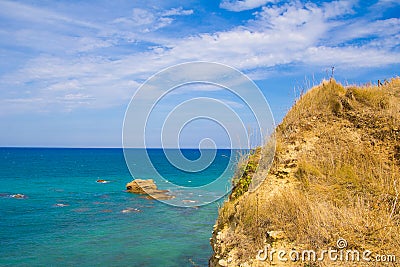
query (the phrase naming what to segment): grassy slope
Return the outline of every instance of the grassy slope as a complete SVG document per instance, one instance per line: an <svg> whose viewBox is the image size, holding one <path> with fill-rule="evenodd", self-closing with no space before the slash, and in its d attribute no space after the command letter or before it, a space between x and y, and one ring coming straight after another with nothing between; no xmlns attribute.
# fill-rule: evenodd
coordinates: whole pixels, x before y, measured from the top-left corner
<svg viewBox="0 0 400 267"><path fill-rule="evenodd" d="M254 257L259 249L263 248L265 241L275 241L272 246L281 247L296 247L322 249L335 245L338 238L343 236L348 242L349 248L370 250L377 253L397 253L400 248L400 79L396 78L386 85L379 87L344 87L332 80L311 89L296 102L276 131L277 149L273 165L264 182L255 192L242 194L233 191L233 197L221 207L211 242L215 252L210 264L217 266L220 259L226 260L232 267L244 262L255 265ZM277 240L267 240L266 233L271 231L280 231L285 238Z"/></svg>

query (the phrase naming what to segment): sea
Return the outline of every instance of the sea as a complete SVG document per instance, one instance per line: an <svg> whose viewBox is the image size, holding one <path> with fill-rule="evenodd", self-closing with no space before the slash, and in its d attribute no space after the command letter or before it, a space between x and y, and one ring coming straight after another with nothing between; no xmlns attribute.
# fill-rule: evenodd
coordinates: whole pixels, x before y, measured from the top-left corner
<svg viewBox="0 0 400 267"><path fill-rule="evenodd" d="M213 254L209 241L218 213L218 209L224 197L206 205L183 207L176 206L125 191L125 185L133 179L125 161L123 150L116 148L95 148L91 149L69 148L0 148L0 266L208 266L208 259ZM232 150L217 150L214 161L209 169L189 178L193 173L178 170L168 163L162 149L145 150L155 162L159 171L168 173L174 182L182 186L194 186L211 182L214 173L222 173L222 169L228 169L224 174L227 181L232 177L236 163L231 156ZM184 149L182 153L189 159L196 159L201 153L196 149ZM141 165L139 156L134 164Z"/></svg>

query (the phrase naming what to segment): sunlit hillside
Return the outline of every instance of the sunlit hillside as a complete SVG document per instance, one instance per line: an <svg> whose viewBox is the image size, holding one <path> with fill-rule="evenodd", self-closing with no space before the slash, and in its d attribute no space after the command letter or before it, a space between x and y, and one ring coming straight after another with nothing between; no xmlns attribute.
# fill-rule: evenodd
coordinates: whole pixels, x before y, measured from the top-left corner
<svg viewBox="0 0 400 267"><path fill-rule="evenodd" d="M312 88L297 101L276 130L277 146L273 165L261 187L250 193L242 186L237 186L230 199L221 207L211 242L215 253L210 261L210 266L254 266L285 265L306 266L361 265L382 266L374 262L360 262L356 263L324 261L280 262L275 258L273 262L256 260L257 252L268 244L277 249L306 249L321 250L331 247L336 247L339 239L347 240L346 248L361 251L370 250L373 255L397 255L400 263L400 82L400 78L395 78L379 86L343 86L332 79ZM235 182L245 184L247 179L256 172L248 169L246 176L234 178ZM257 152L250 157L251 167L258 161Z"/></svg>

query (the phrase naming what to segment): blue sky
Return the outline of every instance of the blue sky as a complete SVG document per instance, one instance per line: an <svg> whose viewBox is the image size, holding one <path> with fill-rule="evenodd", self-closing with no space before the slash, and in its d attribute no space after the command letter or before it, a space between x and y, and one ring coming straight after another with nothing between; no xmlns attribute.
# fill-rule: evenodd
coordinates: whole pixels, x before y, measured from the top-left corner
<svg viewBox="0 0 400 267"><path fill-rule="evenodd" d="M366 1L279 1L275 0L163 1L0 1L0 146L120 147L124 112L137 88L151 75L174 64L190 61L212 61L229 65L242 71L255 81L269 101L274 116L278 124L290 107L299 91L321 81L327 74L331 67L335 65L335 78L345 84L373 82L399 75L400 49L400 4L394 0Z"/></svg>

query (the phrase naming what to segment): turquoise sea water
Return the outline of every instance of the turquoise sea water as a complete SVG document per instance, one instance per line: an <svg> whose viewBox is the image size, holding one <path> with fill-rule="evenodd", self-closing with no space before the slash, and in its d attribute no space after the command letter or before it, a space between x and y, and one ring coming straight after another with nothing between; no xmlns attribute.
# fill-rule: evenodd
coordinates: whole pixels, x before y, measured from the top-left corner
<svg viewBox="0 0 400 267"><path fill-rule="evenodd" d="M212 251L209 242L213 225L217 217L218 202L197 208L185 208L175 207L153 200L125 192L125 184L133 180L124 161L122 149L57 149L35 148L0 148L0 266L195 266L207 266ZM230 168L232 175L234 162L227 160L230 150L218 150L215 161L208 173L203 173L198 177L200 185L213 175L222 171L218 168ZM175 171L161 158L162 150L150 150L150 154L160 171L169 173L177 181L183 184L188 181L186 172ZM199 150L185 150L184 155L194 159L198 156ZM10 196L22 193L26 198L17 199ZM96 183L98 179L105 179L110 183Z"/></svg>

